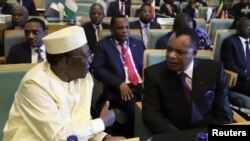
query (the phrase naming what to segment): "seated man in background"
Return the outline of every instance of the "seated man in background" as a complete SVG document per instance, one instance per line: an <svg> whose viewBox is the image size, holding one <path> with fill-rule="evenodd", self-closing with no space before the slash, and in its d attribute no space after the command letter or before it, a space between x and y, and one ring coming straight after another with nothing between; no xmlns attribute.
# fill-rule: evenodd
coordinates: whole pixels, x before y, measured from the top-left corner
<svg viewBox="0 0 250 141"><path fill-rule="evenodd" d="M42 38L47 34L47 29L45 24L44 21L38 18L31 18L33 19L29 19L25 25L24 30L26 41L16 45L12 46L7 57L6 62L8 64L27 63L38 63L46 59L45 54L45 48L43 44Z"/></svg>
<svg viewBox="0 0 250 141"><path fill-rule="evenodd" d="M160 6L160 10L161 14L166 15L164 16L175 18L180 12L180 11L174 3L174 0L162 0L165 2Z"/></svg>
<svg viewBox="0 0 250 141"><path fill-rule="evenodd" d="M26 7L28 10L28 14L31 16L38 16L38 12L36 10L36 6L33 0L18 0L16 1L20 4L19 5Z"/></svg>
<svg viewBox="0 0 250 141"><path fill-rule="evenodd" d="M109 17L117 16L121 15L126 16L130 16L131 0L116 0L110 3L108 8L107 15Z"/></svg>
<svg viewBox="0 0 250 141"><path fill-rule="evenodd" d="M221 51L221 61L223 62L224 68L235 72L238 74L237 84L236 85L232 90L244 94L248 96L250 96L250 51L250 44L249 46L250 40L250 19L246 18L247 17L242 17L236 24L236 31L237 33L225 39L222 44Z"/></svg>
<svg viewBox="0 0 250 141"><path fill-rule="evenodd" d="M11 11L13 7L5 1L8 1L6 0L0 0L0 14L11 14Z"/></svg>
<svg viewBox="0 0 250 141"><path fill-rule="evenodd" d="M187 26L194 29L196 28L196 22L192 19L190 15L186 13L182 13L175 17L172 31L167 33L157 40L155 49L166 49L168 44L169 39L173 32L179 28L185 26Z"/></svg>
<svg viewBox="0 0 250 141"><path fill-rule="evenodd" d="M148 38L147 40L148 34L150 29L161 29L161 27L159 23L153 22L152 21L152 10L151 5L145 3L140 7L139 11L140 9L139 16L139 20L137 21L131 22L130 25L130 29L140 29L141 31L142 36L145 47L147 47Z"/></svg>
<svg viewBox="0 0 250 141"><path fill-rule="evenodd" d="M16 96L10 111L9 117L4 129L3 141L43 141L65 141L69 135L76 135L79 141L86 141L90 140L99 141L117 141L125 138L122 137L113 137L103 132L106 127L112 125L115 119L115 116L113 110L109 110L109 102L106 102L104 107L101 112L100 118L92 119L90 112L91 98L92 96L93 80L89 71L90 64L91 60L86 38L83 28L78 26L71 26L55 32L43 38L46 49L46 54L47 60L37 65L27 72L20 85L16 93Z"/></svg>
<svg viewBox="0 0 250 141"><path fill-rule="evenodd" d="M144 83L142 107L142 117L146 126L153 134L190 129L201 127L205 127L209 124L225 124L233 122L233 115L229 103L228 98L227 79L221 64L212 60L200 59L195 58L197 51L198 41L196 33L194 30L187 27L182 27L177 29L176 29L169 39L168 47L166 53L166 61L151 66L146 69L144 75Z"/></svg>
<svg viewBox="0 0 250 141"><path fill-rule="evenodd" d="M8 28L4 29L7 30L22 29L23 29L25 25L28 20L29 16L28 14L28 10L25 7L18 5L14 7L11 12L12 18L12 26Z"/></svg>
<svg viewBox="0 0 250 141"><path fill-rule="evenodd" d="M91 51L94 52L94 49L95 45L99 39L98 38L99 33L101 29L108 29L111 27L108 24L104 23L102 23L102 21L104 17L104 10L101 4L97 3L95 3L90 7L89 16L91 21L87 23L84 25L83 26L88 41L88 45L89 45Z"/></svg>
<svg viewBox="0 0 250 141"><path fill-rule="evenodd" d="M145 48L142 41L137 40L129 36L130 31L128 19L122 15L117 17L111 17L111 36L107 36L102 40L98 42L95 48L94 56L92 66L94 75L97 79L103 83L103 93L101 96L102 101L110 100L111 107L116 108L124 112L126 116L126 122L121 126L125 126L117 129L115 128L120 124L115 124L112 131L120 132L117 134L123 135L127 137L133 137L134 129L134 122L135 102L141 100L142 84L141 86L142 80L143 54Z"/></svg>

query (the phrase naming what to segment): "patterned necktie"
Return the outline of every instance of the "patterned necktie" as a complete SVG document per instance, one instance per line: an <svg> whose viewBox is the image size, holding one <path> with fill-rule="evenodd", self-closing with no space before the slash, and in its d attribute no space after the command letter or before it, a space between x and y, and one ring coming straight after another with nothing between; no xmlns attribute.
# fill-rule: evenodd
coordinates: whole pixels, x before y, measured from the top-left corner
<svg viewBox="0 0 250 141"><path fill-rule="evenodd" d="M148 39L147 40L149 28L147 27L149 27L148 24L145 24L143 28L144 28L143 31L144 29L143 36L143 42L145 46L146 47L147 47L147 43Z"/></svg>
<svg viewBox="0 0 250 141"><path fill-rule="evenodd" d="M191 89L186 81L187 74L183 72L179 74L179 77L182 83L184 93L187 100L189 103L191 100Z"/></svg>
<svg viewBox="0 0 250 141"><path fill-rule="evenodd" d="M121 6L120 13L121 15L125 15L125 3L123 2L121 2Z"/></svg>
<svg viewBox="0 0 250 141"><path fill-rule="evenodd" d="M247 41L245 41L246 45L246 54L247 68L247 74L250 75L250 55L249 42Z"/></svg>
<svg viewBox="0 0 250 141"><path fill-rule="evenodd" d="M98 42L98 37L100 33L100 26L98 24L96 27L96 34L97 40Z"/></svg>
<svg viewBox="0 0 250 141"><path fill-rule="evenodd" d="M38 55L37 59L37 63L39 63L43 61L44 61L44 60L41 55L42 49L38 48L34 51L36 51Z"/></svg>
<svg viewBox="0 0 250 141"><path fill-rule="evenodd" d="M122 58L124 62L124 64L127 68L128 77L131 83L135 85L135 86L137 85L139 80L136 74L136 72L131 60L130 54L128 52L124 44L125 43L119 43L119 44L121 47Z"/></svg>

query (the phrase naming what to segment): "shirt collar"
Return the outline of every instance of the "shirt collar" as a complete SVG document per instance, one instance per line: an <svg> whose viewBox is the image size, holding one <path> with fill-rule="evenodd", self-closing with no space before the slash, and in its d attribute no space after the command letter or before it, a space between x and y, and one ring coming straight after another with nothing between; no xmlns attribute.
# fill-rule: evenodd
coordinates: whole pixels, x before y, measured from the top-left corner
<svg viewBox="0 0 250 141"><path fill-rule="evenodd" d="M249 41L248 37L247 39L242 37L243 36L239 36L239 37L242 43L243 41L245 44L245 41Z"/></svg>
<svg viewBox="0 0 250 141"><path fill-rule="evenodd" d="M99 26L100 29L102 29L102 24L96 25L92 23L92 25L96 31L96 26Z"/></svg>
<svg viewBox="0 0 250 141"><path fill-rule="evenodd" d="M193 71L193 69L194 61L192 60L188 67L187 66L186 70L182 71L179 71L178 74L180 74L182 72L186 73L189 78L192 79Z"/></svg>
<svg viewBox="0 0 250 141"><path fill-rule="evenodd" d="M43 45L39 48L45 53L45 46ZM32 48L32 52L35 52L36 49L38 49L34 47L30 47Z"/></svg>
<svg viewBox="0 0 250 141"><path fill-rule="evenodd" d="M145 24L141 21L140 20L140 24L143 29L144 27L146 24ZM150 26L150 22L147 24L149 29Z"/></svg>

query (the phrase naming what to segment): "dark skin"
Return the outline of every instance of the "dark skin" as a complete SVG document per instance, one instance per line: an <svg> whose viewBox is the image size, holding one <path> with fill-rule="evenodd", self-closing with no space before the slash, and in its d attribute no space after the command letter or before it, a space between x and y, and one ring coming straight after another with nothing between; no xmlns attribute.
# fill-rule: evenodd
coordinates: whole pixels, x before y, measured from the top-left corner
<svg viewBox="0 0 250 141"><path fill-rule="evenodd" d="M152 13L152 10L150 6L146 5L142 7L140 13L139 17L141 21L145 24L148 24L152 19L152 15L151 17Z"/></svg>
<svg viewBox="0 0 250 141"><path fill-rule="evenodd" d="M196 55L197 51L192 49L192 44L191 39L192 38L187 35L182 35L177 37L175 33L173 33L170 38L169 41L168 45L168 49L166 53L167 63L168 68L173 71L182 71L186 69L190 64L193 59Z"/></svg>
<svg viewBox="0 0 250 141"><path fill-rule="evenodd" d="M41 23L35 22L30 22L26 23L24 28L25 36L26 39L29 43L31 47L41 47L43 44L42 38L46 36L47 34L47 30L43 30L43 29L40 24Z"/></svg>
<svg viewBox="0 0 250 141"><path fill-rule="evenodd" d="M116 18L114 24L110 30L111 30L112 35L115 39L116 40L119 42L123 42L127 41L127 40L129 37L130 31L129 24L128 20L124 17L118 17L120 18ZM131 90L128 85L124 82L120 84L119 88L121 95L122 100L126 101L132 99L134 96Z"/></svg>
<svg viewBox="0 0 250 141"><path fill-rule="evenodd" d="M250 37L250 20L246 18L241 18L238 22L236 29L237 30L237 34L242 37L246 39Z"/></svg>
<svg viewBox="0 0 250 141"><path fill-rule="evenodd" d="M28 19L28 12L26 8L22 6L17 6L13 8L11 12L12 18L12 22L15 27L16 30L16 28L23 29L24 27L24 26Z"/></svg>
<svg viewBox="0 0 250 141"><path fill-rule="evenodd" d="M102 8L101 9L100 5L96 4L92 6L90 10L89 15L90 18L92 23L96 25L99 25L102 21L104 17L104 12Z"/></svg>

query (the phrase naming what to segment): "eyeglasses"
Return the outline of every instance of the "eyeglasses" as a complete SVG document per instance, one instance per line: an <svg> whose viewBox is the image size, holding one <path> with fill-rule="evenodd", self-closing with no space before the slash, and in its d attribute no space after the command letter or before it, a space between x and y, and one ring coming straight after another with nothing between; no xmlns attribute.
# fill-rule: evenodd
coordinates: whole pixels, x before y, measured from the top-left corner
<svg viewBox="0 0 250 141"><path fill-rule="evenodd" d="M180 49L174 49L173 47L169 46L167 46L167 52L168 54L174 52L179 55L182 56L186 55L194 51L194 49L190 48L188 50Z"/></svg>

